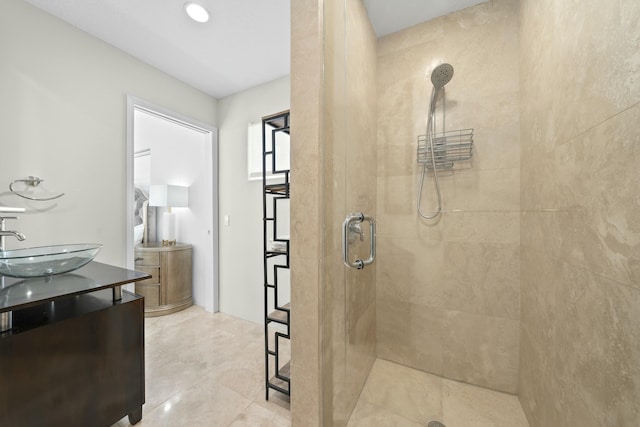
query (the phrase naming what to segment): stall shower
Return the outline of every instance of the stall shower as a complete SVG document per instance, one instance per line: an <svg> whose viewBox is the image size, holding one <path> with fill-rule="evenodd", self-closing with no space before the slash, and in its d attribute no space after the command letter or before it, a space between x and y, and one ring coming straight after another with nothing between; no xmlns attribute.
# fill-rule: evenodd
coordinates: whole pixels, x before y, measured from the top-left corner
<svg viewBox="0 0 640 427"><path fill-rule="evenodd" d="M640 301L638 176L640 100L638 33L640 3L628 0L612 3L599 0L582 6L525 0L492 0L377 39L372 30L363 3L358 0L325 1L318 9L293 5L293 35L306 42L292 45L292 76L303 70L307 78L292 81L292 138L301 141L297 155L318 162L292 165L292 174L305 182L304 192L292 195L292 241L320 242L297 249L292 260L292 282L305 284L292 292L292 316L304 316L319 328L294 331L292 376L301 375L291 421L343 426L357 418L362 426L380 402L371 400L371 375L390 364L440 379L440 399L426 404L419 393L405 394L407 404L391 414L413 426L435 421L450 425L467 425L449 413L452 387L473 385L512 397L525 419L506 418L492 425L571 426L640 425ZM374 263L362 270L345 269L340 254L340 224L348 212L365 212L376 220L377 255ZM434 102L439 115L446 110L446 129L471 129L468 159L447 170L429 120ZM411 388L412 375L378 375L374 386L391 397ZM353 248L366 258L370 235ZM323 18L320 26L309 25L318 15ZM475 417L485 406L472 404ZM580 72L557 74L564 68ZM308 87L322 87L316 95ZM436 173L441 197L434 184Z"/></svg>

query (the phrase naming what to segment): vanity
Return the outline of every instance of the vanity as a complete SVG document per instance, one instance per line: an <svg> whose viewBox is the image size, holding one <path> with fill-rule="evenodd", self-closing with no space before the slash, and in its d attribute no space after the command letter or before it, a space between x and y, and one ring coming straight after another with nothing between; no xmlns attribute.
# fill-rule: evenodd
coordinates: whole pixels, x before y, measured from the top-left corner
<svg viewBox="0 0 640 427"><path fill-rule="evenodd" d="M93 261L72 272L52 276L23 279L0 275L0 313L11 313L11 329L0 333L0 426L84 426L109 427L125 416L134 424L140 421L145 398L144 349L144 304L143 297L119 289L122 285L141 281L150 278L148 274L120 268Z"/></svg>

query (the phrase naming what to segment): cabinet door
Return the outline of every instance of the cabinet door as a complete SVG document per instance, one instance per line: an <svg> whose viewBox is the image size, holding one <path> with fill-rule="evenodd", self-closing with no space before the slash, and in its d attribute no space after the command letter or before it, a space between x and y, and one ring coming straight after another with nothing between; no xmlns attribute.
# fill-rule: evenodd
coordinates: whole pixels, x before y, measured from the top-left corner
<svg viewBox="0 0 640 427"><path fill-rule="evenodd" d="M139 283L135 285L135 293L144 297L144 307L156 307L160 305L160 284L139 284Z"/></svg>
<svg viewBox="0 0 640 427"><path fill-rule="evenodd" d="M144 402L144 343L142 299L124 292L121 303L112 303L110 291L107 298L88 294L55 301L55 315L49 311L52 305L37 306L15 314L18 327L22 318L33 324L30 315L40 320L43 312L51 318L56 317L64 321L45 320L40 326L0 337L0 360L3 368L0 384L0 425L6 427L110 426L126 415L140 411Z"/></svg>
<svg viewBox="0 0 640 427"><path fill-rule="evenodd" d="M170 304L186 300L192 296L192 251L190 250L181 250L171 251L162 255L167 257L167 275L165 278L167 286L164 290L166 293L166 300L162 303Z"/></svg>

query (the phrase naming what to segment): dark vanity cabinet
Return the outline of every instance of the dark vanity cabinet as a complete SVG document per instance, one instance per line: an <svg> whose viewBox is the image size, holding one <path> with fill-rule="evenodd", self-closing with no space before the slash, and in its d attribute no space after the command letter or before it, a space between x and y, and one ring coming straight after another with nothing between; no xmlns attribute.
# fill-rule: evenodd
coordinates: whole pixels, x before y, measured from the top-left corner
<svg viewBox="0 0 640 427"><path fill-rule="evenodd" d="M0 309L12 312L12 329L0 334L0 426L77 426L108 427L127 415L131 423L137 423L141 419L144 400L144 301L142 297L123 291L120 300L114 300L114 287L146 279L148 275L93 262L71 274L56 276L46 279L3 279L5 283L0 291Z"/></svg>

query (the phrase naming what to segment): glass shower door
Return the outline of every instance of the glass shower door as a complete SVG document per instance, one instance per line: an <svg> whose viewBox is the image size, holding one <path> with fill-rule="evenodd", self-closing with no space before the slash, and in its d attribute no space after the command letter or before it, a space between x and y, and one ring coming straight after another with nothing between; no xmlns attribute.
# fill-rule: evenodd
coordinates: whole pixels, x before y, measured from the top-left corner
<svg viewBox="0 0 640 427"><path fill-rule="evenodd" d="M325 222L324 237L323 336L323 366L324 376L323 399L324 425L344 426L348 421L376 357L376 315L375 262L366 262L372 258L372 232L376 214L376 142L375 125L376 83L375 79L376 39L370 26L363 2L352 0L333 0L324 2L325 66L325 140L323 165ZM352 219L343 237L343 224L350 214ZM344 262L343 239L348 250L348 260ZM357 259L368 265L357 269ZM362 213L362 220L353 217ZM345 266L352 263L355 268Z"/></svg>

